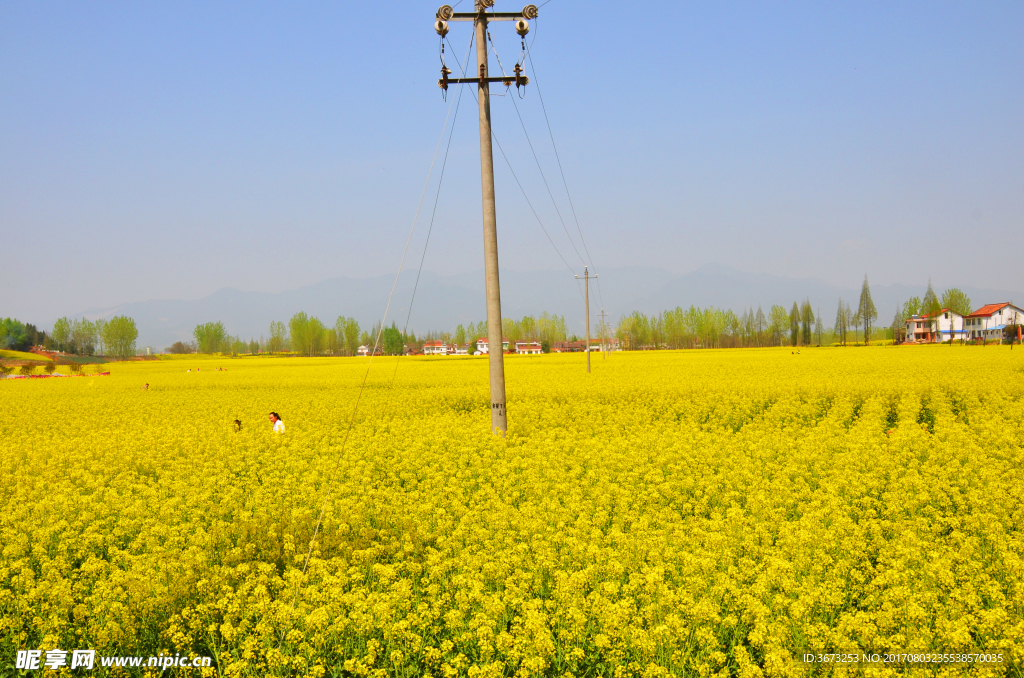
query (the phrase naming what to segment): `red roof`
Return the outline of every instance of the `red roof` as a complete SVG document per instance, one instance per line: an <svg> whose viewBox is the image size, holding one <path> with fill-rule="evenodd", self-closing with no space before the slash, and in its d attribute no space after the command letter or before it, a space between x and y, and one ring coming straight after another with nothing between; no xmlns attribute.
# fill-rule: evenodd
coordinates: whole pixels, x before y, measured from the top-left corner
<svg viewBox="0 0 1024 678"><path fill-rule="evenodd" d="M983 306L966 317L987 317L992 315L1004 307L1009 305L1009 302L1001 302L1003 303L990 304Z"/></svg>

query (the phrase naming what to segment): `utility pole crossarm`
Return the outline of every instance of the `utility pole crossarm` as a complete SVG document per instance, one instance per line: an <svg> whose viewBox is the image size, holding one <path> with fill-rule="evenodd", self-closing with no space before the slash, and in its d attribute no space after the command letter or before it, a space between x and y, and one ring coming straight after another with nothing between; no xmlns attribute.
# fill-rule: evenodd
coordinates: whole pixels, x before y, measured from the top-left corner
<svg viewBox="0 0 1024 678"><path fill-rule="evenodd" d="M524 18L524 12L486 12L485 14L487 21L512 21ZM479 18L480 13L453 13L447 21L474 21Z"/></svg>
<svg viewBox="0 0 1024 678"><path fill-rule="evenodd" d="M457 78L447 79L447 84L471 84L484 82L489 83L501 83L507 86L516 85L516 77L500 76L502 77L468 78ZM520 84L523 85L529 84L529 78L526 76L520 76ZM438 81L440 87L443 80Z"/></svg>

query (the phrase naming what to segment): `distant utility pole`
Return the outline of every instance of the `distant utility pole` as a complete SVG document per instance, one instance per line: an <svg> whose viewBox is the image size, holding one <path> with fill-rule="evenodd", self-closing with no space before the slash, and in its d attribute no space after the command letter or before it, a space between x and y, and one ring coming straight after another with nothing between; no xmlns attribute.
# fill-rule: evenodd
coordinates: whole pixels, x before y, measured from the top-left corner
<svg viewBox="0 0 1024 678"><path fill-rule="evenodd" d="M450 5L442 5L436 13L435 30L443 40L448 32L448 21L474 21L478 72L477 77L449 79L450 70L442 63L439 87L446 91L449 84L478 84L478 92L485 269L488 337L488 351L492 430L504 437L507 430L507 422L497 242L489 83L500 82L507 87L514 84L518 87L528 85L528 78L522 74L521 64L516 64L514 78L505 77L497 78L488 77L488 20L514 20L517 33L524 39L529 30L528 20L538 17L538 8L529 4L519 13L486 12L494 4L494 0L475 0L475 12L455 13Z"/></svg>
<svg viewBox="0 0 1024 678"><path fill-rule="evenodd" d="M600 315L598 316L602 318L601 327L602 355L602 359L605 359L607 350L606 333L607 335L606 315L605 311L602 307Z"/></svg>
<svg viewBox="0 0 1024 678"><path fill-rule="evenodd" d="M598 277L597 275L591 276L589 274L586 265L583 278L585 281L586 329L586 343L587 367L586 369L587 373L591 373L590 346L590 333L589 310L589 279ZM579 280L580 276L574 276Z"/></svg>

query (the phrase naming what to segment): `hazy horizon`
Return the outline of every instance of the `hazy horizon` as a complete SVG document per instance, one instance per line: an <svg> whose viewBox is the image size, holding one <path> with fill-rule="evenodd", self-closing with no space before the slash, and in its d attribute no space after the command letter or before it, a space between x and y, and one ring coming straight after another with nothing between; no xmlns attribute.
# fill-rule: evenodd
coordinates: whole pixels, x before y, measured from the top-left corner
<svg viewBox="0 0 1024 678"><path fill-rule="evenodd" d="M552 247L495 147L500 256L505 271L582 269L584 261L600 271L647 265L679 276L713 263L754 274L818 279L836 287L857 288L866 272L874 285L965 286L1012 291L1020 276L1009 255L1024 248L1024 128L1024 53L1018 48L1024 5L1007 2L980 5L742 4L659 7L657 17L608 2L578 4L555 0L543 6L531 32L530 86L521 101L513 92L492 102L495 132L557 250ZM0 314L29 321L156 299L201 299L223 288L277 294L338 277L362 279L395 274L448 108L437 89L438 39L431 26L437 3L414 3L398 12L388 5L186 3L144 5L11 5L0 27L0 88L0 218L5 252L0 274ZM442 275L471 272L482 267L476 104L467 91L453 114L455 129L424 269ZM419 265L443 157L443 145L406 262L406 271ZM494 23L491 32L507 72L519 57L520 43L507 23ZM567 202L535 85L540 86L574 204ZM464 58L470 32L466 24L452 24L447 64ZM539 174L516 112L521 114L565 222L564 229ZM517 10L521 6L498 0L497 11ZM573 207L587 241L578 241Z"/></svg>
<svg viewBox="0 0 1024 678"><path fill-rule="evenodd" d="M249 339L266 335L270 321L285 321L301 310L332 325L338 316L354 317L364 328L378 322L386 306L390 309L386 321L422 335L426 331L453 331L457 325L484 320L483 269L446 276L426 271L420 281L413 306L410 310L415 271L402 275L389 305L387 300L394 281L393 275L358 279L337 277L293 290L272 293L243 291L228 287L198 299L149 300L112 307L81 309L73 316L93 319L126 313L137 320L140 344L162 348L176 341L189 341L196 324L221 320L229 333ZM809 299L828 327L832 324L839 297L855 307L860 293L860 285L840 287L816 279L752 274L722 266L710 265L682 276L649 266L605 270L604 285L591 287L591 322L596 327L599 312L606 309L611 325L636 310L651 315L680 306L716 307L740 312L761 306L766 313L774 303L788 308L793 302ZM504 271L502 281L502 316L518 319L526 315L536 316L546 312L564 316L571 331L582 335L585 326L582 291L564 271ZM896 308L912 295L923 296L927 283L910 286L899 284L871 286L881 325L888 325ZM1021 293L962 286L976 307L989 302L1024 299ZM940 296L946 287L935 285Z"/></svg>

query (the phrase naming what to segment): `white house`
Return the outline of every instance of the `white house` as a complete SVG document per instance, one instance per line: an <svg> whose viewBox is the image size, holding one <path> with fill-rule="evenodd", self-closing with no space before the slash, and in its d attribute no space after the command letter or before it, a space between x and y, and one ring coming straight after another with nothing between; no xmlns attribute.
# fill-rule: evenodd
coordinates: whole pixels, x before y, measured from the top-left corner
<svg viewBox="0 0 1024 678"><path fill-rule="evenodd" d="M525 341L517 341L515 345L516 347L516 352L522 354L542 354L542 347L540 343L535 341L531 342Z"/></svg>
<svg viewBox="0 0 1024 678"><path fill-rule="evenodd" d="M481 337L476 340L476 344L478 353L486 354L489 353L488 342L487 338ZM503 339L503 351L507 351L509 346L509 342L507 339Z"/></svg>
<svg viewBox="0 0 1024 678"><path fill-rule="evenodd" d="M426 341L423 346L423 355L446 355L450 353L451 347L443 341L437 340L439 341Z"/></svg>
<svg viewBox="0 0 1024 678"><path fill-rule="evenodd" d="M362 345L358 347L357 352L360 356L368 356L370 352L370 348L366 345Z"/></svg>
<svg viewBox="0 0 1024 678"><path fill-rule="evenodd" d="M963 316L944 307L933 321L931 314L916 315L906 321L906 333L907 341L920 343L949 341L951 339L962 339L965 335L965 320Z"/></svg>
<svg viewBox="0 0 1024 678"><path fill-rule="evenodd" d="M468 355L469 348L469 344L454 344L453 347L453 353L456 355Z"/></svg>
<svg viewBox="0 0 1024 678"><path fill-rule="evenodd" d="M972 340L979 339L990 340L1002 338L1004 330L1007 325L1024 323L1024 311L1009 302L1002 302L983 306L969 315L965 318L967 337Z"/></svg>

